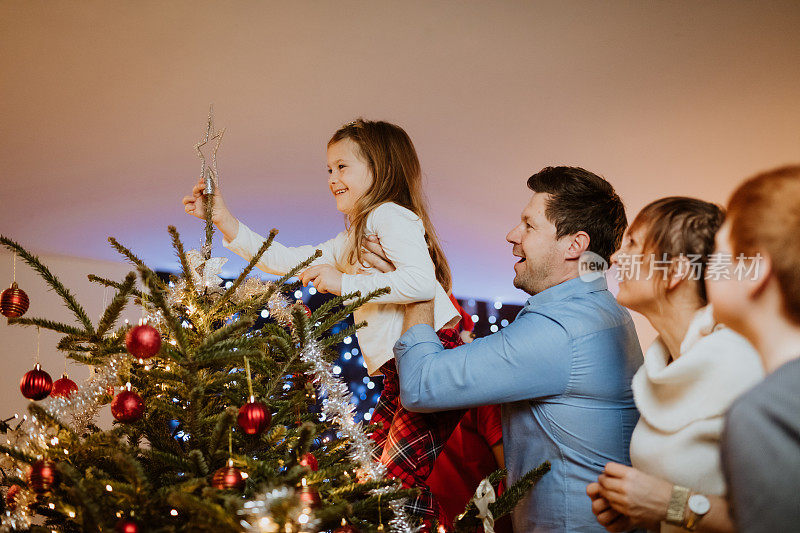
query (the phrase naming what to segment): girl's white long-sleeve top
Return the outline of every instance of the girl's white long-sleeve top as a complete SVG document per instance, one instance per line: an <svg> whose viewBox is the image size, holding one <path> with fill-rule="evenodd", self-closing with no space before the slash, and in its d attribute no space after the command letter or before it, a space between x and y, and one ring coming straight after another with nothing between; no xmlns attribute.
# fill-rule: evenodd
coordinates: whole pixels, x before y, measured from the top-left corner
<svg viewBox="0 0 800 533"><path fill-rule="evenodd" d="M366 218L366 235L377 235L387 258L394 264L396 271L383 273L372 268L351 264L347 259L348 231L343 231L334 238L315 246L288 247L274 241L257 264L258 268L270 274L283 275L319 250L323 253L313 264L330 264L342 271L342 295L359 291L364 295L382 287L390 287L390 293L370 301L354 312L355 322L366 321L368 325L358 330L357 336L369 375L375 375L381 366L393 357L393 346L402 334L404 315L403 304L434 299L434 328L438 330L460 316L440 283L436 279L434 266L426 244L424 226L420 218L411 211L397 204L389 202L376 207ZM222 240L225 247L249 261L258 250L265 239L240 222L237 235L232 241ZM356 273L359 268L366 273Z"/></svg>

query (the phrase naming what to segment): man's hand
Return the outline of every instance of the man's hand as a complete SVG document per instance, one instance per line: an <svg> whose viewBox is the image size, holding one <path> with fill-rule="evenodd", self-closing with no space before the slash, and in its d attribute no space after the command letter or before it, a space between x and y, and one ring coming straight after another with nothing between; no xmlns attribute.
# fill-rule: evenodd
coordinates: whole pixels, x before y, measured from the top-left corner
<svg viewBox="0 0 800 533"><path fill-rule="evenodd" d="M363 240L362 255L362 260L370 266L383 273L395 271L395 267L387 257L380 244L378 237L374 235L369 235ZM418 324L427 324L434 328L434 303L432 299L427 301L416 302L405 305L404 332L411 327Z"/></svg>
<svg viewBox="0 0 800 533"><path fill-rule="evenodd" d="M379 238L375 235L369 235L364 238L362 249L362 259L366 266L370 266L383 273L395 271L395 267L387 257L380 244ZM359 273L363 273L361 270Z"/></svg>
<svg viewBox="0 0 800 533"><path fill-rule="evenodd" d="M342 279L342 273L330 264L322 264L307 268L297 276L304 286L308 286L311 282L317 290L322 293L330 293L336 295L341 295Z"/></svg>

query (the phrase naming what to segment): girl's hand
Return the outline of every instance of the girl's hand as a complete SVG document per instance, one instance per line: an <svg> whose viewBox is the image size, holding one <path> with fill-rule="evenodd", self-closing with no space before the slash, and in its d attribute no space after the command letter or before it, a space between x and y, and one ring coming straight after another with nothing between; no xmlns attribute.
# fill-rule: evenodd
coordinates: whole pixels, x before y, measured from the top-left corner
<svg viewBox="0 0 800 533"><path fill-rule="evenodd" d="M336 295L341 295L342 277L342 273L332 265L326 264L313 266L300 273L298 277L304 286L308 286L311 282L317 290L322 293L330 293Z"/></svg>
<svg viewBox="0 0 800 533"><path fill-rule="evenodd" d="M612 509L629 518L634 525L646 527L658 531L660 522L666 519L666 514L672 491L672 484L666 481L647 474L639 470L617 463L608 463L605 468L604 473L599 476L600 495L609 503Z"/></svg>
<svg viewBox="0 0 800 533"><path fill-rule="evenodd" d="M231 213L227 207L218 184L215 184L214 210L212 216L212 221L225 236L230 241L234 239L238 231L238 221ZM182 201L186 213L190 214L200 219L204 220L206 215L204 202L203 200L205 187L205 183L203 179L199 179L195 185L190 196L185 196Z"/></svg>
<svg viewBox="0 0 800 533"><path fill-rule="evenodd" d="M601 487L599 483L595 482L587 485L587 494L592 501L592 511L598 522L610 532L623 532L634 528L635 526L630 519L626 516L613 509L610 504L601 494Z"/></svg>

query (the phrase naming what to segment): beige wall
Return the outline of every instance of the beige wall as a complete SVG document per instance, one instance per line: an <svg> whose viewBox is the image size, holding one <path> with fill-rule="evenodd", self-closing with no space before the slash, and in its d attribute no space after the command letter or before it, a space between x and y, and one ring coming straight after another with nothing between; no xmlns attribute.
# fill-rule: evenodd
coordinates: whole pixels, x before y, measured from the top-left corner
<svg viewBox="0 0 800 533"><path fill-rule="evenodd" d="M208 104L214 102L218 128L227 128L219 156L221 178L230 208L255 230L281 229L279 240L288 244L319 243L344 228L326 184L325 143L336 128L358 116L395 121L407 129L419 151L434 222L453 270L458 295L520 303L526 296L512 287L514 257L504 239L527 199L526 177L548 164L578 164L607 177L622 195L631 217L648 202L666 195L689 195L723 203L740 179L759 170L800 159L800 1L749 1L709 0L633 1L629 0L353 1L84 0L80 1L5 0L0 3L0 153L0 229L49 253L117 260L104 238L112 233L154 267L175 268L166 225L176 223L190 248L201 240L202 223L184 214L180 200L196 181L200 165L192 147L203 134ZM244 262L234 257L225 267L236 271Z"/></svg>
<svg viewBox="0 0 800 533"><path fill-rule="evenodd" d="M3 317L0 321L0 416L7 418L15 413L24 414L29 401L22 396L19 389L20 378L32 368L35 360L37 334L36 327L9 326ZM88 281L87 275L91 273L107 278L120 280L132 269L129 265L63 256L44 255L39 257L60 280L76 297L91 318L96 322L104 308L104 287ZM27 294L31 303L25 317L38 317L75 324L73 314L63 305L63 300L45 284L38 274L17 258L16 282ZM41 330L40 357L42 366L54 380L60 378L64 370L65 358L55 347L62 335L48 330ZM12 278L12 255L3 251L0 255L0 280L3 291L9 286ZM70 361L67 368L70 378L80 385L88 376L88 368ZM123 319L137 320L141 314L132 305L123 311ZM111 421L107 406L100 417L104 424ZM115 292L109 288L106 296L109 302Z"/></svg>

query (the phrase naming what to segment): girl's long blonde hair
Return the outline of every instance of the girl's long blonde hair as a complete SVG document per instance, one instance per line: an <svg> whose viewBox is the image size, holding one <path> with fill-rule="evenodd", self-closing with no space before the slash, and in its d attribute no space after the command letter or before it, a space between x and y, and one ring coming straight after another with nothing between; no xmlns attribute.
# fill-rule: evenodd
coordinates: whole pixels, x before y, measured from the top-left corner
<svg viewBox="0 0 800 533"><path fill-rule="evenodd" d="M419 160L411 139L403 129L388 122L358 119L336 130L328 143L328 147L345 139L351 139L358 147L359 155L368 165L373 177L373 183L367 191L356 203L348 222L351 235L348 259L351 264L362 263L361 251L367 219L370 212L383 203L393 202L414 212L423 222L428 249L434 265L436 277L446 291L450 293L452 281L451 271L428 214L427 204L422 188L422 178Z"/></svg>

